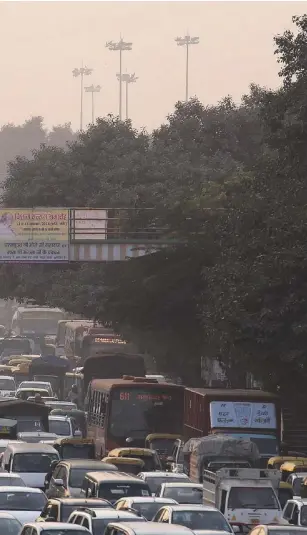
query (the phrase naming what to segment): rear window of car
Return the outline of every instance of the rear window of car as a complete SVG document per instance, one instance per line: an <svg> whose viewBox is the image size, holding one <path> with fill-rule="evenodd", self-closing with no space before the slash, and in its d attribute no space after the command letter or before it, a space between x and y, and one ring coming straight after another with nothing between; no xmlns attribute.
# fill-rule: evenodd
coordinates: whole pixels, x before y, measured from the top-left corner
<svg viewBox="0 0 307 535"><path fill-rule="evenodd" d="M147 484L140 484L136 482L117 482L110 482L100 483L98 496L113 502L123 497L142 496L150 496L150 490Z"/></svg>

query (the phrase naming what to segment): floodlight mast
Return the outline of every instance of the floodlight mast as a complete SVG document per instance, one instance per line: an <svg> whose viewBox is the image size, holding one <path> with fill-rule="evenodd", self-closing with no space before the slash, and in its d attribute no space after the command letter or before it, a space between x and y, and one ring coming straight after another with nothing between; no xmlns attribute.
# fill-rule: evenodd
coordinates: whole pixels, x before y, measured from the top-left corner
<svg viewBox="0 0 307 535"><path fill-rule="evenodd" d="M82 67L73 69L72 73L74 77L76 77L80 76L81 78L81 85L80 90L81 88L80 101L80 130L82 133L83 129L83 94L84 90L83 88L84 76L91 75L93 71L93 69L87 67L83 67L82 63Z"/></svg>
<svg viewBox="0 0 307 535"><path fill-rule="evenodd" d="M90 86L85 87L85 92L87 92L91 93L92 97L91 96L92 106L92 123L93 125L95 121L94 104L94 94L100 92L101 88L101 86L100 85L94 86L93 84Z"/></svg>
<svg viewBox="0 0 307 535"><path fill-rule="evenodd" d="M120 80L125 83L126 87L126 119L127 121L129 117L128 110L128 93L129 95L128 88L130 83L134 83L137 81L138 77L135 76L135 73L131 74L125 73L120 76L120 73L117 73L117 79Z"/></svg>
<svg viewBox="0 0 307 535"><path fill-rule="evenodd" d="M195 45L199 44L199 37L191 37L188 33L187 35L183 37L179 37L175 38L176 43L177 41L177 46L185 46L186 48L186 89L185 94L186 92L185 98L186 102L188 101L189 85L189 49L190 45Z"/></svg>
<svg viewBox="0 0 307 535"><path fill-rule="evenodd" d="M132 50L132 43L130 42L125 42L122 38L117 42L115 42L111 41L106 43L106 47L111 51L119 51L119 55L120 59L119 64L119 117L121 121L122 119L122 55L123 51L128 51Z"/></svg>

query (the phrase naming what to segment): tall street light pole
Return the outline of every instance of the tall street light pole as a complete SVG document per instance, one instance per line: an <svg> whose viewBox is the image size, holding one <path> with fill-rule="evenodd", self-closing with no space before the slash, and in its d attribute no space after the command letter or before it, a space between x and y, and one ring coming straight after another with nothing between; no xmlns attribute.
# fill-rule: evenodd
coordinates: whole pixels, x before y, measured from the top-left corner
<svg viewBox="0 0 307 535"><path fill-rule="evenodd" d="M106 43L106 46L109 50L114 51L119 51L120 60L119 65L119 117L121 121L122 119L122 55L123 51L127 51L132 50L132 43L130 42L125 42L122 38L117 42L115 42L111 41Z"/></svg>
<svg viewBox="0 0 307 535"><path fill-rule="evenodd" d="M80 130L82 133L83 127L83 94L84 90L83 88L84 76L86 76L90 75L93 71L94 70L85 66L84 68L83 66L80 68L75 68L72 72L73 76L76 77L80 76L81 80L81 85L80 90L81 88L80 99Z"/></svg>
<svg viewBox="0 0 307 535"><path fill-rule="evenodd" d="M87 92L91 93L92 97L91 96L92 102L92 123L93 125L95 121L94 104L94 94L100 92L101 88L100 84L96 86L92 85L91 86L85 87L85 92Z"/></svg>
<svg viewBox="0 0 307 535"><path fill-rule="evenodd" d="M183 37L178 37L174 40L176 41L178 46L185 46L186 48L186 92L185 90L186 95L185 98L186 102L188 101L189 85L189 49L190 45L195 45L199 44L199 37L192 37L189 35L187 35Z"/></svg>
<svg viewBox="0 0 307 535"><path fill-rule="evenodd" d="M131 74L125 73L121 75L118 72L117 77L117 79L120 81L125 83L126 85L126 119L127 121L129 117L128 110L128 88L130 83L134 83L137 81L138 77L135 76L135 73Z"/></svg>

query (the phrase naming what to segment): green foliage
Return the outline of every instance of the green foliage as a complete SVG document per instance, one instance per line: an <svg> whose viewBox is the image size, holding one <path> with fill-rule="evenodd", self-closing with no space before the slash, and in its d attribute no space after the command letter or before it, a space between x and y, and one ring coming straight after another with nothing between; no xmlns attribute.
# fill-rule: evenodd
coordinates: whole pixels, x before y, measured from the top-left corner
<svg viewBox="0 0 307 535"><path fill-rule="evenodd" d="M307 310L306 241L307 168L306 153L307 139L306 16L293 19L299 33L286 32L275 39L277 55L281 64L282 87L275 91L264 89L253 84L238 106L228 96L216 106L205 107L196 99L178 104L165 123L150 136L135 131L129 122L122 123L113 117L100 119L66 149L44 146L31 157L20 157L10 164L4 192L4 203L9 206L73 206L155 208L144 215L137 211L129 225L154 223L167 228L170 235L181 239L183 245L164 249L154 254L120 263L97 265L80 264L64 268L56 266L2 266L0 295L35 299L39 302L63 307L73 312L110 323L121 333L155 356L159 370L175 372L190 383L200 384L200 356L218 358L228 370L233 385L239 386L245 371L250 371L269 388L280 388L284 391L297 390L306 383Z"/></svg>

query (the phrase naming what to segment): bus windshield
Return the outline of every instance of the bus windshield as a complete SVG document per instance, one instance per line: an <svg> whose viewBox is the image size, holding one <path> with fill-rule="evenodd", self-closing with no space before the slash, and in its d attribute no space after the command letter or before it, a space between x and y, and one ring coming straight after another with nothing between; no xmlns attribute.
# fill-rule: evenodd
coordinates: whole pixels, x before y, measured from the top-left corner
<svg viewBox="0 0 307 535"><path fill-rule="evenodd" d="M51 334L55 335L57 332L58 321L63 317L58 313L54 313L49 315L49 317L34 317L32 316L28 317L26 316L22 318L21 325L23 333L27 334L28 333L40 333Z"/></svg>
<svg viewBox="0 0 307 535"><path fill-rule="evenodd" d="M150 387L137 389L128 387L114 389L111 395L110 424L109 430L112 435L117 438L131 437L134 438L144 438L150 433L180 433L182 424L183 410L183 391L180 389Z"/></svg>

